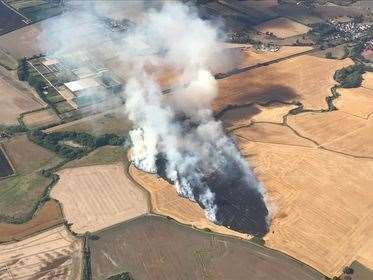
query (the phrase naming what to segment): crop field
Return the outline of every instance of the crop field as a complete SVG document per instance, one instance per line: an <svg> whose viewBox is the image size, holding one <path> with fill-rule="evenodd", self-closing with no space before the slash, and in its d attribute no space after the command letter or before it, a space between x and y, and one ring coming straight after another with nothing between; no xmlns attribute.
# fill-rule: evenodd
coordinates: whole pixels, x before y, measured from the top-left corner
<svg viewBox="0 0 373 280"><path fill-rule="evenodd" d="M44 230L54 227L54 226L62 224L64 221L60 207L58 203L53 200L48 200L43 206L30 221L22 224L16 224L0 223L0 243L4 242L17 241L21 240L29 236Z"/></svg>
<svg viewBox="0 0 373 280"><path fill-rule="evenodd" d="M67 131L87 132L95 136L98 136L107 133L113 133L119 135L124 135L128 134L129 130L131 129L132 125L125 115L124 111L124 107L119 107L119 108L100 113L90 116L74 121L51 128L47 130L48 132Z"/></svg>
<svg viewBox="0 0 373 280"><path fill-rule="evenodd" d="M11 140L2 144L15 170L15 175L0 181L0 215L11 216L18 218L22 218L24 215L28 214L48 185L52 179L41 176L39 172L42 168L48 168L57 164L61 159L51 152L29 141L26 135L20 135L11 139Z"/></svg>
<svg viewBox="0 0 373 280"><path fill-rule="evenodd" d="M254 280L261 279L318 280L325 279L322 275L283 254L276 252L249 242L195 230L164 218L155 216L144 216L97 233L98 239L91 242L91 252L93 280L100 280L121 272L130 272L135 279L150 280L193 279L199 280L206 279L247 279Z"/></svg>
<svg viewBox="0 0 373 280"><path fill-rule="evenodd" d="M254 47L250 45L246 44L234 44L224 43L223 46L226 49L224 50L226 54L230 59L232 64L231 67L234 68L240 68L257 65L257 64L264 63L278 59L288 57L293 55L298 54L312 50L312 47L304 46L282 46L278 51L274 52L265 52L255 51Z"/></svg>
<svg viewBox="0 0 373 280"><path fill-rule="evenodd" d="M0 99L0 123L5 124L13 124L17 123L17 119L19 115L24 112L41 108L42 106L41 102L33 95L32 91L14 77L4 71L0 70L0 90L1 94Z"/></svg>
<svg viewBox="0 0 373 280"><path fill-rule="evenodd" d="M125 163L128 161L126 155L127 151L124 147L120 146L104 146L96 149L87 155L82 158L71 161L64 165L63 168L71 168L88 166L97 165L105 165L119 163Z"/></svg>
<svg viewBox="0 0 373 280"><path fill-rule="evenodd" d="M304 25L289 19L287 18L282 17L267 21L261 24L256 26L255 29L259 31L264 33L269 32L280 38L286 38L307 33L310 29L310 28Z"/></svg>
<svg viewBox="0 0 373 280"><path fill-rule="evenodd" d="M64 214L69 223L73 224L71 228L74 232L80 233L84 233L88 231L93 232L123 221L139 216L148 212L148 198L145 192L134 184L124 173L124 167L120 164L114 165L102 165L82 167L62 170L58 172L60 179L56 186L52 189L51 196L59 201L63 207Z"/></svg>
<svg viewBox="0 0 373 280"><path fill-rule="evenodd" d="M5 280L20 279L25 279L29 280L36 279L79 279L81 271L81 260L82 242L74 237L67 231L65 227L62 226L46 231L18 242L0 245L0 278Z"/></svg>
<svg viewBox="0 0 373 280"><path fill-rule="evenodd" d="M373 225L372 208L373 191L371 187L373 179L366 174L372 174L373 168L373 161L358 159L311 147L304 147L271 143L254 142L239 138L239 144L241 151L248 159L259 178L265 185L274 216L269 233L265 238L267 246L280 250L308 264L329 276L339 275L343 267L362 255L367 254L372 235ZM234 132L240 134L240 129Z"/></svg>
<svg viewBox="0 0 373 280"><path fill-rule="evenodd" d="M336 83L333 78L335 71L351 64L351 59L339 60L332 60L306 55L294 58L267 66L258 68L222 79L218 80L219 94L214 104L215 111L218 111L230 104L244 104L261 101L262 102L278 100L279 101L290 101L299 100L308 108L318 109L326 107L325 97L329 95L331 87Z"/></svg>
<svg viewBox="0 0 373 280"><path fill-rule="evenodd" d="M53 110L49 109L45 109L43 110L25 114L23 117L23 121L27 127L31 128L35 128L42 127L54 124L61 122L60 121L59 117L55 114Z"/></svg>
<svg viewBox="0 0 373 280"><path fill-rule="evenodd" d="M295 105L285 105L278 103L277 105L276 103L269 106L262 106L254 104L254 105L238 107L227 110L220 115L220 119L227 130L231 130L240 127L248 126L253 122L263 122L278 123L282 123L283 119L283 116L287 114L290 110L296 107Z"/></svg>
<svg viewBox="0 0 373 280"><path fill-rule="evenodd" d="M141 171L131 164L129 168L129 174L136 182L150 193L151 199L152 212L155 213L170 217L181 223L187 224L200 229L208 229L215 232L236 236L245 239L251 237L246 234L242 234L222 226L218 226L207 219L202 208L198 204L178 195L174 186L170 185L169 183L155 175Z"/></svg>

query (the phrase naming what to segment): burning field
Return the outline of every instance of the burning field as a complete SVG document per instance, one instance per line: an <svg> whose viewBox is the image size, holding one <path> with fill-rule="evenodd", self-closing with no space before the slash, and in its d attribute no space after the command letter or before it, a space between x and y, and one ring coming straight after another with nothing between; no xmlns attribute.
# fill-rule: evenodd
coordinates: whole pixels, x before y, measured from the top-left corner
<svg viewBox="0 0 373 280"><path fill-rule="evenodd" d="M139 25L125 42L150 47L144 35L149 33L157 39L155 53L162 51L163 59L180 73L179 81L182 86L175 88L167 97L162 98L161 87L144 66L149 58L133 57L139 66L133 69L125 90L126 102L125 106L130 120L134 123L134 129L130 133L133 146L131 159L138 168L148 172L156 173L167 181L173 184L180 195L198 203L210 220L218 224L240 232L262 236L267 233L269 213L265 201L264 189L252 173L248 165L241 156L232 140L225 135L220 123L215 121L211 108L212 101L217 95L217 83L209 68L221 58L222 50L218 41L218 32L214 27L201 20L184 7L176 5L167 5L159 12L151 13L144 25ZM187 32L192 25L198 32ZM166 23L176 27L173 29L166 28ZM179 35L179 42L172 40Z"/></svg>

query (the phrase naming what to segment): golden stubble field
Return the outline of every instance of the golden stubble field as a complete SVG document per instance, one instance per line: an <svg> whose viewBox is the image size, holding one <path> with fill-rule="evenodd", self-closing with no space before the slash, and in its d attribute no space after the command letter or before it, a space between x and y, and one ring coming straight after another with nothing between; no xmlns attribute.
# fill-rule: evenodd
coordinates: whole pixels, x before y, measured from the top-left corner
<svg viewBox="0 0 373 280"><path fill-rule="evenodd" d="M372 121L370 117L373 111L370 105L372 94L371 74L365 74L362 87L354 89L337 89L341 96L334 102L339 110L331 112L311 112L288 116L286 123L278 119L260 119L261 110L239 108L230 110L221 116L224 126L235 137L241 152L250 163L260 180L264 183L274 216L270 231L265 238L267 246L284 252L308 264L329 276L339 275L344 267L357 260L369 268L373 269L373 257L371 252L373 225L373 188L373 154ZM350 63L348 60L327 62L323 59L315 60L306 55L246 73L250 80L262 79L264 88L266 83L272 83L272 73L276 74L276 81L282 72L282 86L291 88L294 93L290 99L301 101L308 108L325 108L325 96L330 95L330 89L335 82L332 78L334 71ZM290 68L285 68L296 62L300 63L299 67L306 61L315 63L308 64L309 69L314 70L296 73ZM239 99L234 94L224 98L226 103L235 102L251 98L250 90ZM262 98L270 98L287 97L283 95L275 95L273 90ZM263 72L265 68L276 68L282 65L283 69L278 68L275 72ZM268 107L267 110L281 114L281 110ZM244 86L234 85L237 89Z"/></svg>
<svg viewBox="0 0 373 280"><path fill-rule="evenodd" d="M149 211L147 194L143 190L139 188L125 175L123 165L118 164L112 165L97 165L65 169L58 172L60 179L56 186L52 189L51 196L59 201L62 205L63 212L68 222L72 224L71 228L74 232L83 234L88 231L93 232L107 227L136 217L144 214Z"/></svg>
<svg viewBox="0 0 373 280"><path fill-rule="evenodd" d="M336 83L333 78L335 71L353 63L350 59L338 60L330 60L309 55L304 55L255 69L231 76L227 78L218 80L218 84L219 94L213 105L215 111L218 111L230 104L244 104L254 102L265 102L273 100L286 101L291 101L296 100L300 101L308 108L317 109L326 108L325 96L330 95L330 88Z"/></svg>
<svg viewBox="0 0 373 280"><path fill-rule="evenodd" d="M76 280L80 279L82 262L82 241L77 239L68 232L64 226L60 226L38 234L18 242L0 245L0 279L4 280L23 279L29 280L36 279L57 279Z"/></svg>

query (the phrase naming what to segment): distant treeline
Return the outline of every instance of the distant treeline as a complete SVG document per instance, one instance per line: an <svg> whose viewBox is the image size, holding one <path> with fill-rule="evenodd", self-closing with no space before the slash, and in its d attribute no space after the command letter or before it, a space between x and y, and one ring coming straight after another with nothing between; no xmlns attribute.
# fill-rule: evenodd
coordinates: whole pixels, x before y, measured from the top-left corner
<svg viewBox="0 0 373 280"><path fill-rule="evenodd" d="M365 71L364 66L360 64L354 64L356 65L352 65L348 66L336 71L334 75L334 79L338 82L339 82L341 87L346 88L355 88L360 86L363 80L362 75Z"/></svg>
<svg viewBox="0 0 373 280"><path fill-rule="evenodd" d="M99 147L107 145L118 146L123 145L125 141L125 137L118 136L114 134L106 134L96 137L84 132L74 132L70 131L66 132L58 132L46 133L40 130L34 130L29 132L29 139L43 147L53 151L60 156L67 159L76 159L81 157L87 154L91 151ZM66 144L66 141L71 141L77 145L75 146Z"/></svg>

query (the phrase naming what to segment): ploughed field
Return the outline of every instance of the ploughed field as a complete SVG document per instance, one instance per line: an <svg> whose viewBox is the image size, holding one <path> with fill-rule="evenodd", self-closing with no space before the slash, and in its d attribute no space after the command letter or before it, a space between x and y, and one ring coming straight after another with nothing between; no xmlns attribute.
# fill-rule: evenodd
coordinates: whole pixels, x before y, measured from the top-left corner
<svg viewBox="0 0 373 280"><path fill-rule="evenodd" d="M322 275L311 268L306 266L287 256L249 242L196 230L179 224L174 221L162 217L152 216L145 216L96 233L97 238L90 241L92 268L92 280L105 279L110 276L122 272L130 272L135 279L151 280L198 279L214 279L218 280L229 279L278 279L301 280L324 279Z"/></svg>
<svg viewBox="0 0 373 280"><path fill-rule="evenodd" d="M0 1L0 35L10 32L21 27L26 26L26 23L22 20L25 20L19 15L4 4L3 1Z"/></svg>
<svg viewBox="0 0 373 280"><path fill-rule="evenodd" d="M10 162L8 160L5 153L1 147L0 145L0 178L7 177L13 174L14 172Z"/></svg>

